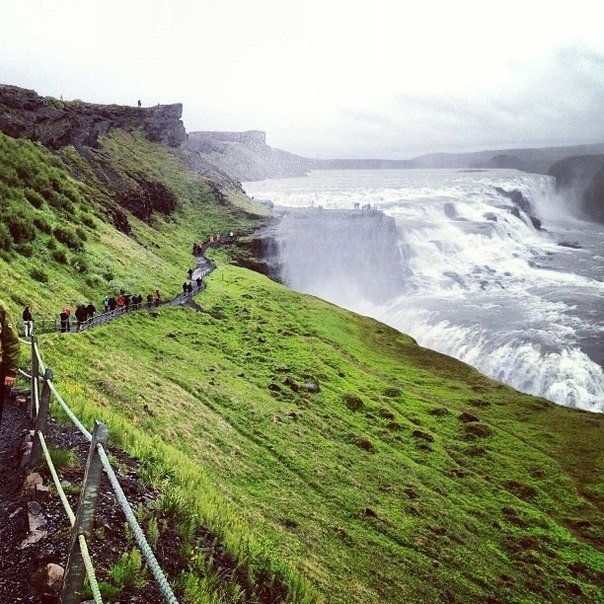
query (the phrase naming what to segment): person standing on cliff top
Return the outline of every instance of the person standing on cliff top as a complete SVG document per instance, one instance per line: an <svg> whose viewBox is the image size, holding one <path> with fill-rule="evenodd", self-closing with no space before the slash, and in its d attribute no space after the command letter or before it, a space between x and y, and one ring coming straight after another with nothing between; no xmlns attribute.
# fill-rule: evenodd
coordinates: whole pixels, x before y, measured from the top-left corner
<svg viewBox="0 0 604 604"><path fill-rule="evenodd" d="M138 106L140 109L141 105L142 107L141 100L138 100Z"/></svg>
<svg viewBox="0 0 604 604"><path fill-rule="evenodd" d="M0 404L3 404L6 392L12 387L15 381L18 371L20 355L20 347L19 336L6 306L4 302L0 300Z"/></svg>

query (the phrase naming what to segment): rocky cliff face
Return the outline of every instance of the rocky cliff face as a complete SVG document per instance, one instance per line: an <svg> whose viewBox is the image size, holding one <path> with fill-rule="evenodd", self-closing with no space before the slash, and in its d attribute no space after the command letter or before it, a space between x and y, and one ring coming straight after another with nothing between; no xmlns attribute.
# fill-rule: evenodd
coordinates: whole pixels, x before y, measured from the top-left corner
<svg viewBox="0 0 604 604"><path fill-rule="evenodd" d="M313 168L313 161L281 150L272 148L266 144L266 134L261 131L236 132L203 131L189 133L187 143L188 148L198 153L219 172L230 175L240 181L262 180L268 178L280 178L304 175Z"/></svg>
<svg viewBox="0 0 604 604"><path fill-rule="evenodd" d="M48 97L41 97L34 91L7 85L0 85L0 130L15 139L21 137L40 142L50 149L57 149L71 144L77 147L96 147L99 136L107 134L112 127L129 131L141 128L150 140L174 147L181 145L186 139L186 131L181 120L182 112L182 104L162 105L147 108L112 105L100 105L76 101L64 102Z"/></svg>
<svg viewBox="0 0 604 604"><path fill-rule="evenodd" d="M585 218L599 222L604 224L604 154L567 157L550 167L549 174L555 176L557 189L564 194L570 196L577 201L579 207Z"/></svg>

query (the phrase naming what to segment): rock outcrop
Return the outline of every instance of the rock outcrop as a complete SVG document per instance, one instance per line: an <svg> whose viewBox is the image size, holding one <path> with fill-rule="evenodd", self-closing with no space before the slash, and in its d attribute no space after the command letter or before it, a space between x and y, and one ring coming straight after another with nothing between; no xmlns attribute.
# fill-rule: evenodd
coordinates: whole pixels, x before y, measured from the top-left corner
<svg viewBox="0 0 604 604"><path fill-rule="evenodd" d="M566 158L554 164L549 170L549 174L555 177L557 190L563 194L575 199L584 218L604 223L604 154L576 156Z"/></svg>
<svg viewBox="0 0 604 604"><path fill-rule="evenodd" d="M181 118L182 104L160 105L146 108L114 105L105 105L86 103L79 101L63 101L48 97L41 97L34 91L8 85L0 85L0 131L14 138L25 138L40 142L48 148L55 150L68 145L93 148L98 146L98 137L107 133L114 128L130 131L138 129L142 129L151 141L165 144L175 148L186 141L186 132Z"/></svg>
<svg viewBox="0 0 604 604"><path fill-rule="evenodd" d="M244 132L201 131L188 133L187 147L197 152L205 161L213 166L217 171L243 181L261 180L268 178L281 178L297 176L303 176L314 167L313 161L309 159L271 147L266 144L266 134L261 131L252 130Z"/></svg>

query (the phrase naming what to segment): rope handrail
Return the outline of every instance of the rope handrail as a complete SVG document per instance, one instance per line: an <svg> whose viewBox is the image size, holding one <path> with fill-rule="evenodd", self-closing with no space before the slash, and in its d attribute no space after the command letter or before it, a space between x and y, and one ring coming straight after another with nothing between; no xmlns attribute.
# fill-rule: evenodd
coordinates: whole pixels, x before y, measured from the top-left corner
<svg viewBox="0 0 604 604"><path fill-rule="evenodd" d="M118 502L126 518L140 549L143 554L165 600L169 604L179 604L141 528L114 472L103 446L99 442L97 449L104 470L110 482ZM39 376L31 381L35 387L31 390L37 414L40 407L38 382L43 382L69 418L88 441L92 442L93 437L69 407L49 377ZM68 502L50 455L44 436L40 430L35 430L58 493L71 525L73 528L76 517ZM96 604L102 604L102 600L92 563L84 535L78 535L79 546L93 596ZM38 361L38 370L42 367L46 368L42 360L37 341L34 339L31 343L32 353ZM22 374L27 376L26 372L19 370Z"/></svg>
<svg viewBox="0 0 604 604"><path fill-rule="evenodd" d="M68 501L64 490L48 449L44 436L40 431L35 431L38 437L49 469L56 489L72 527L75 525L76 516ZM103 604L102 598L96 577L92 561L84 535L78 535L80 549L82 554L90 588L96 604Z"/></svg>
<svg viewBox="0 0 604 604"><path fill-rule="evenodd" d="M112 485L114 492L119 503L133 532L133 534L144 556L155 579L169 604L179 604L152 550L147 541L143 531L138 522L131 507L111 466L108 458L101 444L96 447L104 469L108 478Z"/></svg>
<svg viewBox="0 0 604 604"><path fill-rule="evenodd" d="M115 474L101 442L96 441L97 437L89 432L63 399L52 381L52 373L45 365L35 336L30 335L30 340L19 339L20 343L31 346L31 375L19 368L19 374L31 381L31 399L30 408L34 413L34 417L44 416L43 423L44 427L51 393L73 423L93 447L96 442L96 450L102 466L110 482L118 502L124 513L138 545L165 599L168 604L179 604L140 526ZM202 279L216 267L204 254L205 250L212 245L220 243L220 239L202 245L199 254L206 261L204 266L198 262L196 279L198 284L172 299L164 302L139 302L129 307L120 307L92 317L84 321L77 321L76 331L84 330L104 323L120 315L139 310L151 310L160 306L183 304L205 288L205 283ZM53 463L42 431L37 428L38 424L36 419L36 433L58 492L74 532L79 521L80 507L76 516L70 506ZM84 534L78 534L77 538L81 556L95 603L102 604L102 599ZM71 331L69 324L64 324L57 330L55 321L53 331ZM41 406L39 386L40 381L44 384L43 403ZM67 582L67 592L73 584ZM43 406L46 410L40 411Z"/></svg>
<svg viewBox="0 0 604 604"><path fill-rule="evenodd" d="M71 526L73 526L75 522L75 514L68 501L52 459L46 442L44 437L39 430L36 433L38 437L52 477L59 496L70 522Z"/></svg>
<svg viewBox="0 0 604 604"><path fill-rule="evenodd" d="M90 443L92 439L92 435L85 427L75 415L61 396L54 385L50 379L47 382L52 393L57 401L71 420Z"/></svg>
<svg viewBox="0 0 604 604"><path fill-rule="evenodd" d="M80 534L78 538L80 550L83 558L86 571L89 582L89 586L96 604L103 604L102 597L90 555L85 537L84 535Z"/></svg>

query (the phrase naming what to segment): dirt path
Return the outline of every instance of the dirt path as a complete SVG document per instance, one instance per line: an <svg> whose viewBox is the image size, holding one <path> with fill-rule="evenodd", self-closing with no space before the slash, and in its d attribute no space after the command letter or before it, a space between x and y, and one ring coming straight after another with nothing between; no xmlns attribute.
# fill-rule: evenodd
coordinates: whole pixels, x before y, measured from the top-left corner
<svg viewBox="0 0 604 604"><path fill-rule="evenodd" d="M6 400L0 431L0 602L33 602L33 599L24 599L29 591L29 577L22 571L28 568L28 553L20 548L21 543L28 533L26 503L20 498L20 491L26 471L21 466L21 447L30 423L25 407L25 399L19 396L16 400Z"/></svg>

